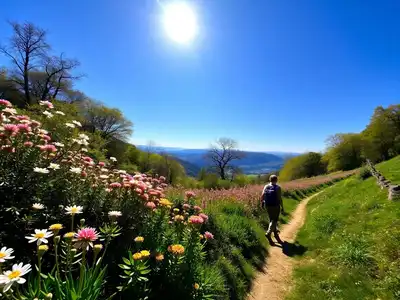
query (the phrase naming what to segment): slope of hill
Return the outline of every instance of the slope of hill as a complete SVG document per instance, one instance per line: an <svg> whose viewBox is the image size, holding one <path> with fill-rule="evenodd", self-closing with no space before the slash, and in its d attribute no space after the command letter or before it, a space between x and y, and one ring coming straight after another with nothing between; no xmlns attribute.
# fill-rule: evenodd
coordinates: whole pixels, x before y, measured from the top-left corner
<svg viewBox="0 0 400 300"><path fill-rule="evenodd" d="M279 152L276 154L260 152L256 152L244 151L245 156L243 159L232 162L233 165L242 169L245 174L254 174L267 173L282 168L286 157L297 155L294 153ZM210 164L204 157L208 150L206 149L186 149L180 148L158 147L154 147L153 152L165 152L177 158L179 162L185 166L185 163L192 170L199 169L203 167L208 167ZM148 146L139 146L137 148L145 150ZM187 170L188 174L193 173L193 172Z"/></svg>
<svg viewBox="0 0 400 300"><path fill-rule="evenodd" d="M189 176L196 177L199 173L201 169L201 168L196 165L189 162L185 160L183 160L175 156L174 159L182 165L185 169L187 175Z"/></svg>
<svg viewBox="0 0 400 300"><path fill-rule="evenodd" d="M309 203L307 219L296 240L304 249L308 249L294 273L294 286L288 299L400 299L400 254L399 250L400 238L400 202L391 201L387 200L387 189L381 190L374 177L364 180L357 177L352 177L323 192ZM388 178L393 178L398 171L399 157L376 166Z"/></svg>

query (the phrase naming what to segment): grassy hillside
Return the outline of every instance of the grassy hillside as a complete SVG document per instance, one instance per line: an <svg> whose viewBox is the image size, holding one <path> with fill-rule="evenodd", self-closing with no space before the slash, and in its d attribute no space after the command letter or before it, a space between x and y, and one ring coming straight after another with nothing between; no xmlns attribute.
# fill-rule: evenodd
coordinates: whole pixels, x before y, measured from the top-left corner
<svg viewBox="0 0 400 300"><path fill-rule="evenodd" d="M297 239L299 243L308 249L300 261L294 273L294 288L287 299L400 299L400 203L387 201L387 191L379 189L373 177L364 181L354 176L328 189L309 203L307 220ZM399 179L397 172L400 158L398 157L377 166L386 177L392 179Z"/></svg>
<svg viewBox="0 0 400 300"><path fill-rule="evenodd" d="M377 168L384 176L394 184L400 184L400 156L397 156L397 157L387 162L378 165Z"/></svg>

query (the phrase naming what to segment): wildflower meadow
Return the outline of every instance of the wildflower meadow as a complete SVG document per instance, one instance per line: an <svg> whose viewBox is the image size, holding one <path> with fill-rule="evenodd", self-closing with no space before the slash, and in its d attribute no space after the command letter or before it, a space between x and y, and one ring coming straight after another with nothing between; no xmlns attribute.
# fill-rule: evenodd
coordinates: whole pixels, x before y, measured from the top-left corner
<svg viewBox="0 0 400 300"><path fill-rule="evenodd" d="M68 120L64 113L55 109L52 103L43 100L37 109L43 118L39 121L18 112L8 100L0 100L0 183L0 223L0 283L2 298L11 299L154 299L162 295L172 299L214 299L224 294L222 274L214 267L205 267L205 248L214 235L204 230L208 217L199 206L195 206L194 194L190 193L178 200L166 199L164 191L166 186L164 177L151 177L138 173L131 175L114 167L117 158L110 157L108 161L95 161L90 155L90 137L81 130L81 123L77 120ZM53 124L52 128L44 128L45 124Z"/></svg>

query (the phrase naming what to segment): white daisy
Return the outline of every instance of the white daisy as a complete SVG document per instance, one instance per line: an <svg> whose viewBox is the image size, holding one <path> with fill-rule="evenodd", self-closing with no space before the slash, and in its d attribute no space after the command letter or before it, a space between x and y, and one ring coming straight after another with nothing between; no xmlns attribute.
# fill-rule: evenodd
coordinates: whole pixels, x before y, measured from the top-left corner
<svg viewBox="0 0 400 300"><path fill-rule="evenodd" d="M39 130L39 134L48 135L49 132L47 130L41 129Z"/></svg>
<svg viewBox="0 0 400 300"><path fill-rule="evenodd" d="M108 169L106 168L101 168L101 172L108 172Z"/></svg>
<svg viewBox="0 0 400 300"><path fill-rule="evenodd" d="M56 170L60 169L60 165L59 164L51 163L50 164L47 168L51 169Z"/></svg>
<svg viewBox="0 0 400 300"><path fill-rule="evenodd" d="M44 106L46 106L50 109L54 108L53 104L49 101L39 101L39 105Z"/></svg>
<svg viewBox="0 0 400 300"><path fill-rule="evenodd" d="M85 140L89 140L89 136L88 136L85 134L79 134L79 138Z"/></svg>
<svg viewBox="0 0 400 300"><path fill-rule="evenodd" d="M39 245L42 243L48 243L48 242L47 238L51 237L53 234L52 232L48 232L47 229L41 229L43 230L35 229L35 233L30 236L24 237L29 240L29 243L33 243L33 242L37 241L37 245Z"/></svg>
<svg viewBox="0 0 400 300"><path fill-rule="evenodd" d="M70 128L75 128L76 126L74 124L70 123L65 123L66 126Z"/></svg>
<svg viewBox="0 0 400 300"><path fill-rule="evenodd" d="M79 121L73 120L72 123L79 127L82 127L82 125Z"/></svg>
<svg viewBox="0 0 400 300"><path fill-rule="evenodd" d="M117 173L122 174L127 174L127 171L125 170L118 170Z"/></svg>
<svg viewBox="0 0 400 300"><path fill-rule="evenodd" d="M44 205L39 203L34 203L32 206L32 208L36 210L40 210L44 209Z"/></svg>
<svg viewBox="0 0 400 300"><path fill-rule="evenodd" d="M64 117L65 113L61 111L57 111L54 113L61 115L63 115Z"/></svg>
<svg viewBox="0 0 400 300"><path fill-rule="evenodd" d="M17 111L15 109L7 107L8 108L5 108L1 111L8 113L12 115L17 114Z"/></svg>
<svg viewBox="0 0 400 300"><path fill-rule="evenodd" d="M110 157L109 159L114 162L116 162L118 160L114 157Z"/></svg>
<svg viewBox="0 0 400 300"><path fill-rule="evenodd" d="M33 171L39 173L45 174L49 173L49 170L45 169L46 168L41 168L35 167Z"/></svg>
<svg viewBox="0 0 400 300"><path fill-rule="evenodd" d="M3 290L3 292L7 292L14 283L22 284L26 282L26 279L25 279L21 277L31 271L31 265L29 264L23 265L23 263L19 263L21 264L14 264L11 271L7 271L0 275L0 285L4 285Z"/></svg>
<svg viewBox="0 0 400 300"><path fill-rule="evenodd" d="M7 260L13 259L15 257L10 255L15 251L11 248L8 248L4 247L0 249L0 263L4 263Z"/></svg>
<svg viewBox="0 0 400 300"><path fill-rule="evenodd" d="M83 209L83 207L82 206L78 206L74 205L75 206L69 206L65 208L66 212L66 214L68 214L73 215L82 213Z"/></svg>
<svg viewBox="0 0 400 300"><path fill-rule="evenodd" d="M53 116L53 114L48 111L44 111L43 114L48 118L52 118Z"/></svg>
<svg viewBox="0 0 400 300"><path fill-rule="evenodd" d="M57 147L61 147L61 148L65 146L63 143L56 142L53 144Z"/></svg>
<svg viewBox="0 0 400 300"><path fill-rule="evenodd" d="M109 177L110 176L106 175L103 174L98 177L101 179L108 179Z"/></svg>
<svg viewBox="0 0 400 300"><path fill-rule="evenodd" d="M78 174L79 173L81 173L82 169L78 167L71 167L70 170L70 172Z"/></svg>
<svg viewBox="0 0 400 300"><path fill-rule="evenodd" d="M81 151L84 152L88 152L88 149L86 148L81 148Z"/></svg>
<svg viewBox="0 0 400 300"><path fill-rule="evenodd" d="M109 211L108 214L109 217L118 217L122 216L122 213L119 211Z"/></svg>

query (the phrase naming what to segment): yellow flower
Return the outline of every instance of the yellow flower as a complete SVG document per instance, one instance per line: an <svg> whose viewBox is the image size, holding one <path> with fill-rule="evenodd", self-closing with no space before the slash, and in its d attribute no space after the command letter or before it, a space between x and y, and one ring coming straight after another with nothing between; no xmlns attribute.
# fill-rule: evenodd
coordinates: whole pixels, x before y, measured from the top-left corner
<svg viewBox="0 0 400 300"><path fill-rule="evenodd" d="M72 239L74 237L75 233L73 232L69 232L65 234L64 237L66 239Z"/></svg>
<svg viewBox="0 0 400 300"><path fill-rule="evenodd" d="M197 290L200 288L199 284L197 283L194 284L194 289Z"/></svg>
<svg viewBox="0 0 400 300"><path fill-rule="evenodd" d="M159 204L163 206L169 207L172 205L172 201L171 203L168 199L164 198L161 198L159 202Z"/></svg>
<svg viewBox="0 0 400 300"><path fill-rule="evenodd" d="M177 213L180 211L178 208L174 208L173 210L176 214Z"/></svg>
<svg viewBox="0 0 400 300"><path fill-rule="evenodd" d="M48 249L49 249L47 245L40 245L38 248L39 251L48 251Z"/></svg>
<svg viewBox="0 0 400 300"><path fill-rule="evenodd" d="M185 250L183 246L179 244L174 244L176 245L171 245L168 247L168 251L173 254L176 255L181 255L183 254Z"/></svg>
<svg viewBox="0 0 400 300"><path fill-rule="evenodd" d="M62 226L64 225L60 224L56 223L58 224L53 224L48 228L53 231L58 231L62 229L64 227Z"/></svg>
<svg viewBox="0 0 400 300"><path fill-rule="evenodd" d="M150 256L150 252L147 250L142 250L143 251L140 251L141 256L142 254L142 258L148 258Z"/></svg>
<svg viewBox="0 0 400 300"><path fill-rule="evenodd" d="M184 220L184 216L180 215L176 215L174 218L175 221L178 222L183 222Z"/></svg>
<svg viewBox="0 0 400 300"><path fill-rule="evenodd" d="M138 252L138 253L133 254L133 258L136 262L136 260L141 260L142 258L142 254Z"/></svg>
<svg viewBox="0 0 400 300"><path fill-rule="evenodd" d="M93 251L97 254L103 249L103 245L101 244L96 244L95 246L94 244Z"/></svg>
<svg viewBox="0 0 400 300"><path fill-rule="evenodd" d="M140 236L137 237L133 240L137 243L142 243L144 241L144 237Z"/></svg>
<svg viewBox="0 0 400 300"><path fill-rule="evenodd" d="M199 237L201 241L204 237L201 233L199 236Z"/></svg>
<svg viewBox="0 0 400 300"><path fill-rule="evenodd" d="M164 255L162 253L158 253L155 258L157 261L161 261L164 260Z"/></svg>

